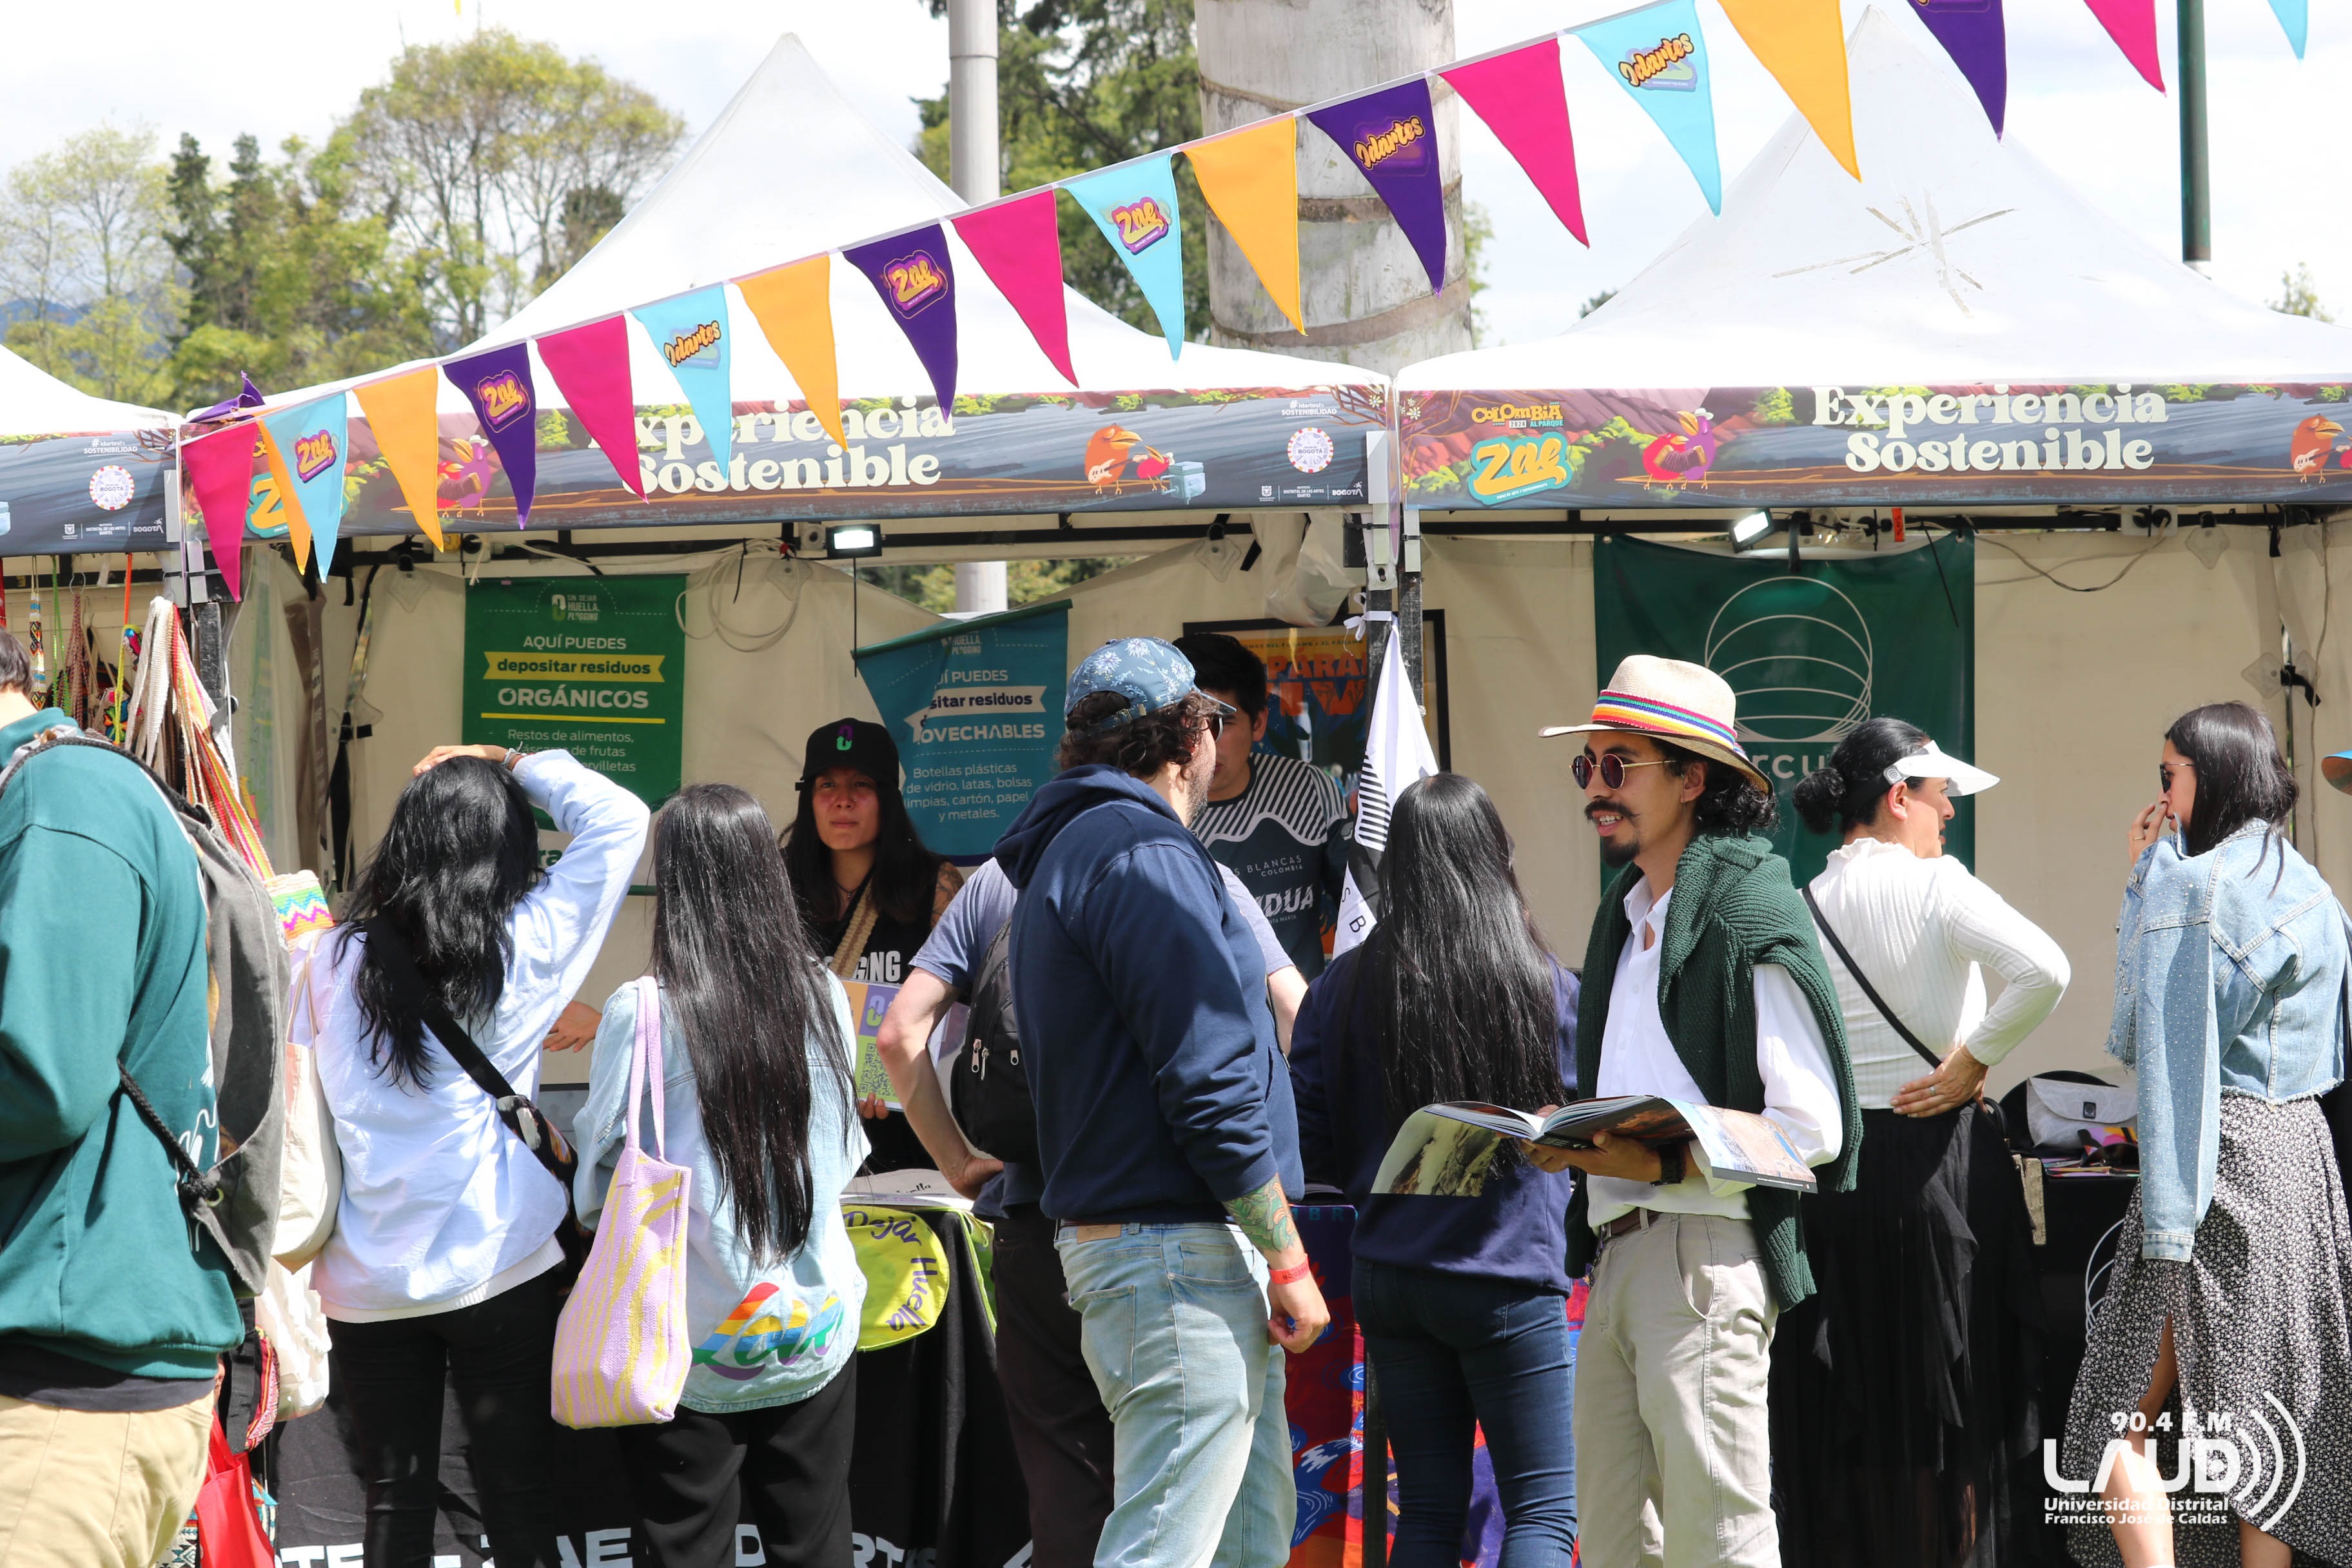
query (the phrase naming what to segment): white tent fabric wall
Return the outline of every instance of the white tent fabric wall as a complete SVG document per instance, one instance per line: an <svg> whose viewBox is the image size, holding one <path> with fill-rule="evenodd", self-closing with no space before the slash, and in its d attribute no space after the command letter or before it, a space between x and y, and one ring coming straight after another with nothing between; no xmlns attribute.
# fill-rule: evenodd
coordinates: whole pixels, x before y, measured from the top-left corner
<svg viewBox="0 0 2352 1568"><path fill-rule="evenodd" d="M161 411L90 395L47 374L6 348L0 346L0 436L16 436L126 431L174 425L174 417Z"/></svg>

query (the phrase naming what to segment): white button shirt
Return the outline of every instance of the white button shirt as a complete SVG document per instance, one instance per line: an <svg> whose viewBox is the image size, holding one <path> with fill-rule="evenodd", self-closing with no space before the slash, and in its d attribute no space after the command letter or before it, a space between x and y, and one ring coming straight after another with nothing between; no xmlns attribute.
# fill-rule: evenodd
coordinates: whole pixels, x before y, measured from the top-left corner
<svg viewBox="0 0 2352 1568"><path fill-rule="evenodd" d="M1784 967L1759 963L1754 970L1758 1064L1764 1089L1763 1115L1778 1126L1808 1165L1818 1166L1834 1159L1843 1142L1843 1114L1827 1048L1811 1009ZM1616 963L1601 1055L1597 1095L1657 1095L1705 1103L1706 1096L1690 1075L1665 1030L1658 1005L1663 935L1672 891L1654 900L1646 879L1637 882L1623 902L1633 930ZM1747 1183L1713 1187L1693 1160L1681 1183L1666 1186L1597 1175L1589 1177L1588 1220L1596 1228L1637 1207L1661 1212L1748 1218Z"/></svg>

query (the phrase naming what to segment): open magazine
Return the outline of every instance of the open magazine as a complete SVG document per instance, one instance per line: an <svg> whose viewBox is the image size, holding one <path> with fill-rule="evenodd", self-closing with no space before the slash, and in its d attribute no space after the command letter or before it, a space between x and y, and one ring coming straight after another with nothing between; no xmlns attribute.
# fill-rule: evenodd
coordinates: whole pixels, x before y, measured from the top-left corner
<svg viewBox="0 0 2352 1568"><path fill-rule="evenodd" d="M1817 1181L1780 1128L1759 1115L1657 1096L1616 1096L1577 1101L1543 1117L1505 1107L1467 1101L1428 1105L1407 1119L1383 1159L1373 1185L1375 1193L1453 1197L1479 1197L1503 1164L1506 1140L1519 1140L1567 1149L1592 1149L1594 1134L1606 1131L1657 1145L1689 1140L1692 1163L1717 1191L1755 1184L1811 1193Z"/></svg>
<svg viewBox="0 0 2352 1568"><path fill-rule="evenodd" d="M845 981L856 1043L855 1091L857 1096L879 1095L891 1111L904 1110L876 1047L879 1026L900 987L895 984L854 981ZM935 1070L965 1045L969 1007L958 1003L948 1009L932 1034L929 1046Z"/></svg>

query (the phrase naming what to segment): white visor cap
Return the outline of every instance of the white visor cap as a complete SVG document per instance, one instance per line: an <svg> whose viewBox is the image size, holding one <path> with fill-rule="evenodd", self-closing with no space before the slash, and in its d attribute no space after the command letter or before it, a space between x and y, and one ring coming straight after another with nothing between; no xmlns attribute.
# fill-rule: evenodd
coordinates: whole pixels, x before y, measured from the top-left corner
<svg viewBox="0 0 2352 1568"><path fill-rule="evenodd" d="M1885 781L1890 786L1908 779L1941 778L1947 781L1947 795L1953 796L1969 795L1989 789L2000 782L1998 776L1947 754L1931 740L1926 749L1898 761L1885 771Z"/></svg>

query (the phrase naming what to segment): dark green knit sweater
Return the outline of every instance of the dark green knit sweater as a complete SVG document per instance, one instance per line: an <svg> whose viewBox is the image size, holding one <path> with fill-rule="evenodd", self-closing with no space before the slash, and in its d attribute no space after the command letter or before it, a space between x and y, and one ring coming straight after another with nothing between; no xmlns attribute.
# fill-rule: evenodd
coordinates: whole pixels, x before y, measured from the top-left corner
<svg viewBox="0 0 2352 1568"><path fill-rule="evenodd" d="M1843 1135L1837 1157L1816 1172L1823 1191L1851 1191L1863 1130L1836 992L1817 942L1814 927L1783 861L1764 838L1701 835L1681 855L1663 935L1659 1005L1665 1033L1709 1104L1753 1112L1764 1110L1764 1089L1757 1060L1754 970L1759 963L1779 964L1790 973L1814 1013L1828 1050L1843 1111ZM1642 870L1630 865L1605 892L1591 934L1583 973L1577 1038L1580 1084L1598 1085L1603 1039L1619 956L1632 931L1623 905ZM1746 1194L1769 1284L1783 1310L1814 1293L1814 1280L1805 1254L1797 1193L1757 1186ZM1595 1250L1585 1184L1580 1181L1569 1212L1568 1268L1571 1276L1582 1272Z"/></svg>

